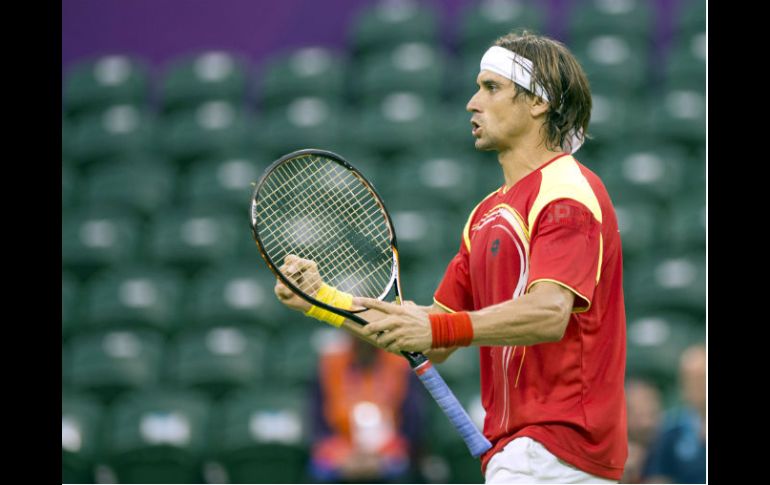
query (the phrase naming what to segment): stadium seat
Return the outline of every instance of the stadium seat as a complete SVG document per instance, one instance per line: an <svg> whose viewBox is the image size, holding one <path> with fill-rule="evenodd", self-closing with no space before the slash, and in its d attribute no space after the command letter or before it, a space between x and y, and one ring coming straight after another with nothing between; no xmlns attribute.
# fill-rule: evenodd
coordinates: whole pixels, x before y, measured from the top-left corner
<svg viewBox="0 0 770 485"><path fill-rule="evenodd" d="M688 157L686 152L676 145L655 139L648 141L641 140L635 143L620 143L608 148L598 172L613 200L631 199L637 191L650 203L665 206L669 200L676 196L683 187L687 176Z"/></svg>
<svg viewBox="0 0 770 485"><path fill-rule="evenodd" d="M183 300L183 281L180 275L172 270L140 264L136 266L126 265L116 266L96 275L87 284L83 303L86 320L90 326L98 328L140 328L155 329L164 332L171 332L179 325Z"/></svg>
<svg viewBox="0 0 770 485"><path fill-rule="evenodd" d="M191 108L210 100L220 100L229 101L237 105L243 103L249 83L249 68L245 60L232 53L212 50L198 53L173 60L164 72L161 84L161 100L164 111L168 113Z"/></svg>
<svg viewBox="0 0 770 485"><path fill-rule="evenodd" d="M307 483L306 466L309 449L310 432L308 428L306 391L301 388L286 388L284 383L270 385L252 386L238 391L224 398L215 413L216 431L213 437L213 458L223 465L230 483Z"/></svg>
<svg viewBox="0 0 770 485"><path fill-rule="evenodd" d="M705 183L698 188L693 186L689 191L684 192L674 200L670 207L670 219L669 230L667 235L670 246L674 249L685 251L694 250L706 250L706 202Z"/></svg>
<svg viewBox="0 0 770 485"><path fill-rule="evenodd" d="M381 102L364 107L353 121L350 135L360 142L362 147L383 156L391 156L424 145L434 137L435 128L440 122L437 115L437 107L428 100L416 93L408 92L395 92L384 97Z"/></svg>
<svg viewBox="0 0 770 485"><path fill-rule="evenodd" d="M88 167L98 163L104 163L116 157L145 154L156 148L155 120L151 113L134 105L124 104L122 105L111 105L88 116L78 123L76 127L72 144L72 159L79 167Z"/></svg>
<svg viewBox="0 0 770 485"><path fill-rule="evenodd" d="M164 160L154 156L133 156L94 168L90 173L84 185L84 196L86 203L92 206L113 205L119 205L128 207L145 216L149 216L171 202L173 194L175 179L175 174L172 168Z"/></svg>
<svg viewBox="0 0 770 485"><path fill-rule="evenodd" d="M415 206L411 209L396 207L390 210L397 238L399 254L402 264L408 264L423 261L427 264L445 263L451 258L458 247L459 236L461 232L463 223L457 221L461 214L446 210L422 210Z"/></svg>
<svg viewBox="0 0 770 485"><path fill-rule="evenodd" d="M538 2L515 0L484 0L469 4L460 18L458 38L458 45L462 55L471 55L477 58L477 64L482 54L494 43L497 38L507 34L513 30L526 28L529 32L544 32L546 13Z"/></svg>
<svg viewBox="0 0 770 485"><path fill-rule="evenodd" d="M649 40L639 40L616 34L597 33L597 34L573 40L570 45L573 53L580 63L586 74L591 85L602 83L616 86L616 93L620 95L638 95L653 77L649 68L649 59L651 48Z"/></svg>
<svg viewBox="0 0 770 485"><path fill-rule="evenodd" d="M191 208L171 208L158 213L150 224L148 238L150 258L157 263L171 265L188 273L196 271L210 264L220 262L234 257L238 254L240 245L253 244L247 224L247 209L245 208L241 219L237 219L238 216L213 205L208 208L203 207Z"/></svg>
<svg viewBox="0 0 770 485"><path fill-rule="evenodd" d="M705 79L703 78L699 81L699 85L694 87L690 80L677 80L675 85L673 80L669 81L659 103L654 106L651 115L651 125L654 134L662 139L678 144L689 150L697 150L706 145L706 110Z"/></svg>
<svg viewBox="0 0 770 485"><path fill-rule="evenodd" d="M119 262L128 262L138 260L141 241L141 222L135 214L126 208L105 206L103 207L85 207L63 212L62 217L62 262L64 267L73 271L80 277L85 277L94 271Z"/></svg>
<svg viewBox="0 0 770 485"><path fill-rule="evenodd" d="M407 258L401 262L400 269L400 279L402 287L402 298L409 301L413 301L419 305L431 305L433 302L433 295L439 284L449 261L449 257L445 260L441 260L442 256L437 256L430 262L426 262L414 261L414 258Z"/></svg>
<svg viewBox="0 0 770 485"><path fill-rule="evenodd" d="M149 78L146 64L140 59L125 55L110 55L89 59L76 63L65 75L63 90L63 100L65 109L70 116L77 117L110 105L127 103L131 104L144 105L147 101Z"/></svg>
<svg viewBox="0 0 770 485"><path fill-rule="evenodd" d="M262 327L269 330L280 328L280 322L285 316L285 310L274 295L275 276L266 268L255 247L251 258L228 261L221 265L216 265L197 275L191 282L188 292L189 297L186 306L186 321L194 324L211 325L235 321Z"/></svg>
<svg viewBox="0 0 770 485"><path fill-rule="evenodd" d="M450 149L435 148L406 153L392 162L394 166L395 184L391 184L387 196L383 194L388 208L396 209L400 208L417 209L442 209L452 211L464 208L476 190L476 172L475 158L465 157ZM496 166L489 169L495 170Z"/></svg>
<svg viewBox="0 0 770 485"><path fill-rule="evenodd" d="M700 342L705 342L706 335L704 322L685 313L669 312L634 312L628 314L627 341L627 372L629 376L641 377L651 380L662 389L668 390L674 388L676 384L680 358L683 350L690 345Z"/></svg>
<svg viewBox="0 0 770 485"><path fill-rule="evenodd" d="M108 431L105 449L108 465L114 472L118 483L203 483L203 460L210 435L210 404L203 396L195 392L159 388L145 391L130 393L115 403L108 418Z"/></svg>
<svg viewBox="0 0 770 485"><path fill-rule="evenodd" d="M350 36L350 45L354 54L359 57L365 57L381 51L390 49L395 45L402 42L423 42L434 43L438 41L438 15L430 5L413 0L380 0L361 9L351 21Z"/></svg>
<svg viewBox="0 0 770 485"><path fill-rule="evenodd" d="M73 141L75 132L75 128L74 123L63 115L62 116L62 125L61 129L62 137L62 156L63 160L71 158L72 154Z"/></svg>
<svg viewBox="0 0 770 485"><path fill-rule="evenodd" d="M176 164L185 165L193 161L220 156L240 155L252 149L254 145L254 126L250 115L238 104L225 100L209 100L190 108L190 110L170 115L165 119L163 131L163 150Z"/></svg>
<svg viewBox="0 0 770 485"><path fill-rule="evenodd" d="M277 331L267 352L267 369L270 374L270 378L291 387L303 388L308 386L317 371L319 351L327 345L331 345L349 338L347 334L341 333L330 327L326 328L319 326L317 321L287 309L282 328Z"/></svg>
<svg viewBox="0 0 770 485"><path fill-rule="evenodd" d="M213 399L217 399L227 392L238 387L257 384L263 379L265 372L265 350L268 344L265 331L245 325L231 325L224 323L206 328L190 328L179 333L169 344L169 379L182 387L195 389L205 393Z"/></svg>
<svg viewBox="0 0 770 485"><path fill-rule="evenodd" d="M655 10L651 4L643 0L580 0L572 4L567 28L572 42L578 42L584 38L596 35L619 35L641 39L650 39L654 34Z"/></svg>
<svg viewBox="0 0 770 485"><path fill-rule="evenodd" d="M330 149L342 140L343 131L349 123L349 116L346 110L340 105L331 103L326 98L310 96L292 99L284 106L275 108L272 112L266 115L260 124L259 131L255 133L272 158L277 158L289 152L305 148L313 148Z"/></svg>
<svg viewBox="0 0 770 485"><path fill-rule="evenodd" d="M310 46L295 50L287 54L276 56L265 63L261 77L259 96L263 108L269 111L277 107L284 106L294 99L306 97L323 98L327 103L334 104L340 103L345 96L345 79L347 64L341 54L323 46Z"/></svg>
<svg viewBox="0 0 770 485"><path fill-rule="evenodd" d="M635 199L621 197L614 205L622 242L623 259L626 263L636 258L646 255L664 241L661 228L668 226L663 210L656 204L651 204L642 196Z"/></svg>
<svg viewBox="0 0 770 485"><path fill-rule="evenodd" d="M399 91L409 91L417 93L434 102L441 99L446 85L447 72L445 57L439 46L422 42L406 42L366 58L359 64L360 76L353 85L360 99L368 102L380 100L389 93Z"/></svg>
<svg viewBox="0 0 770 485"><path fill-rule="evenodd" d="M147 330L109 330L102 332L96 332L73 337L70 344L71 356L70 366L65 371L74 388L80 391L92 393L105 402L110 402L125 391L151 386L160 381L163 355L163 338L158 332Z"/></svg>
<svg viewBox="0 0 770 485"><path fill-rule="evenodd" d="M71 209L76 205L79 193L79 186L77 172L72 166L63 161L61 166L62 172L62 206L63 210Z"/></svg>
<svg viewBox="0 0 770 485"><path fill-rule="evenodd" d="M250 203L250 197L254 189L251 184L258 181L263 171L272 161L269 155L257 152L247 157L222 157L193 163L184 174L176 179L176 192L179 199L192 206L201 207L213 203L230 208L233 213L245 213Z"/></svg>
<svg viewBox="0 0 770 485"><path fill-rule="evenodd" d="M677 39L667 53L666 68L666 83L673 86L690 87L695 90L705 93L706 85L707 38L705 30L687 37L683 36Z"/></svg>
<svg viewBox="0 0 770 485"><path fill-rule="evenodd" d="M100 457L102 429L104 416L104 409L98 402L88 396L64 391L62 395L62 483L96 483L95 468Z"/></svg>
<svg viewBox="0 0 770 485"><path fill-rule="evenodd" d="M707 9L705 0L684 0L678 5L679 9L679 13L676 18L676 30L683 33L705 32L707 25Z"/></svg>
<svg viewBox="0 0 770 485"><path fill-rule="evenodd" d="M80 284L73 275L62 272L62 338L67 337L80 326L81 321L80 302Z"/></svg>
<svg viewBox="0 0 770 485"><path fill-rule="evenodd" d="M684 253L671 252L667 254L658 249L656 256L641 259L633 264L626 273L624 284L627 307L629 314L645 311L674 311L685 312L699 319L705 319L706 305L706 260L704 250Z"/></svg>

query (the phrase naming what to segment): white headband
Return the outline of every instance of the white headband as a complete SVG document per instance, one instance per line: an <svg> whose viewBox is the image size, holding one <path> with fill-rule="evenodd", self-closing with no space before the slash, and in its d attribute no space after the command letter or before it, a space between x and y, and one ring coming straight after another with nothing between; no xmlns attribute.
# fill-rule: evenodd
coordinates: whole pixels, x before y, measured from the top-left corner
<svg viewBox="0 0 770 485"><path fill-rule="evenodd" d="M498 46L492 46L484 54L480 63L480 70L487 70L502 76L527 89L547 102L550 101L546 91L540 84L534 81L532 61L505 48ZM565 141L562 148L565 152L574 153L579 149L583 142L583 133L573 130L570 135L570 139Z"/></svg>

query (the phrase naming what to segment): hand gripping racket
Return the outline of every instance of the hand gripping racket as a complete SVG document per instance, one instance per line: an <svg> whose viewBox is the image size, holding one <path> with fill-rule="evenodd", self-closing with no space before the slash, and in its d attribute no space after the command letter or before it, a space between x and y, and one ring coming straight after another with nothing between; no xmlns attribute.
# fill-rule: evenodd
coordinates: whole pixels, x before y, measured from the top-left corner
<svg viewBox="0 0 770 485"><path fill-rule="evenodd" d="M394 289L397 301L401 301L398 254L395 233L391 219L379 195L362 174L340 156L329 151L306 149L288 154L278 159L266 169L254 191L251 203L251 227L258 249L269 268L288 288L308 302L362 325L369 323L357 314L366 309L346 310L328 305L314 298L322 283L356 296L383 299ZM422 353L402 352L419 378L462 437L474 458L491 448L491 444L480 432L432 364ZM317 270L299 276L282 274L281 267L287 254L314 261Z"/></svg>

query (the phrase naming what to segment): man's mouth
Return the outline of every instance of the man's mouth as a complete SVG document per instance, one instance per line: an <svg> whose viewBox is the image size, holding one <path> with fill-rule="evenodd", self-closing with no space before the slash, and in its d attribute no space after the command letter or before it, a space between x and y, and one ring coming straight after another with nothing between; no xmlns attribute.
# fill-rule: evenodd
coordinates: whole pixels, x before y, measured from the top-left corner
<svg viewBox="0 0 770 485"><path fill-rule="evenodd" d="M478 122L471 120L472 130L472 135L474 136L478 136L481 130L481 126Z"/></svg>

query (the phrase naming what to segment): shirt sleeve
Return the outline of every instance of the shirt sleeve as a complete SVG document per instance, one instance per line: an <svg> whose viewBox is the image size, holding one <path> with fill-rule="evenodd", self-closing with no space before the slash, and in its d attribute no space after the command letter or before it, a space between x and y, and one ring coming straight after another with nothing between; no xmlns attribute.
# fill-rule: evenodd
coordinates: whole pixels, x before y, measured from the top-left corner
<svg viewBox="0 0 770 485"><path fill-rule="evenodd" d="M530 273L527 285L527 292L538 281L551 281L569 289L576 295L573 312L587 311L590 307L597 281L601 256L601 225L586 206L572 199L560 199L549 203L541 212L531 233L530 250Z"/></svg>
<svg viewBox="0 0 770 485"><path fill-rule="evenodd" d="M470 280L468 258L469 260L469 254L464 242L461 242L460 249L447 266L445 273L434 295L434 301L439 305L445 309L453 312L462 311L468 311L473 309L473 303Z"/></svg>

